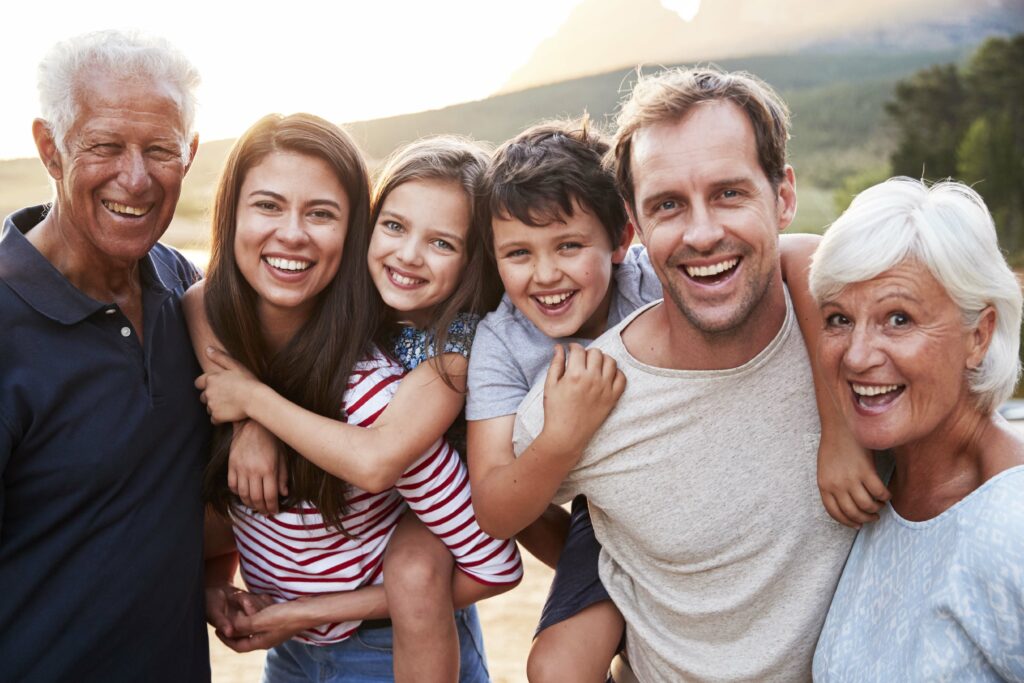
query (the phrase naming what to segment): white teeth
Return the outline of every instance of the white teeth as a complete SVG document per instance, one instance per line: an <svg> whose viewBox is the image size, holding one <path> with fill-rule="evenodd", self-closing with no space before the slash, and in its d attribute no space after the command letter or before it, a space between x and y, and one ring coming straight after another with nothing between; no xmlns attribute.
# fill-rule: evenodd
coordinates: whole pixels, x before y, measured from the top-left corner
<svg viewBox="0 0 1024 683"><path fill-rule="evenodd" d="M899 388L900 385L893 384L889 385L871 385L851 384L854 393L860 396L875 396L895 391Z"/></svg>
<svg viewBox="0 0 1024 683"><path fill-rule="evenodd" d="M116 213L137 216L142 216L149 212L149 207L134 207L106 200L102 200L102 204L109 210Z"/></svg>
<svg viewBox="0 0 1024 683"><path fill-rule="evenodd" d="M265 261L270 265L275 268L288 271L303 271L311 267L312 263L308 261L303 261L287 259L276 257L265 257Z"/></svg>
<svg viewBox="0 0 1024 683"><path fill-rule="evenodd" d="M734 258L719 263L708 266L687 266L686 269L687 274L692 277L708 277L716 275L729 270L736 266L738 262L738 258Z"/></svg>
<svg viewBox="0 0 1024 683"><path fill-rule="evenodd" d="M536 296L535 298L543 304L551 306L560 304L570 297L573 292L565 292L560 294Z"/></svg>
<svg viewBox="0 0 1024 683"><path fill-rule="evenodd" d="M404 286L412 286L423 283L426 280L411 278L403 275L393 270L389 270L391 278L395 283Z"/></svg>

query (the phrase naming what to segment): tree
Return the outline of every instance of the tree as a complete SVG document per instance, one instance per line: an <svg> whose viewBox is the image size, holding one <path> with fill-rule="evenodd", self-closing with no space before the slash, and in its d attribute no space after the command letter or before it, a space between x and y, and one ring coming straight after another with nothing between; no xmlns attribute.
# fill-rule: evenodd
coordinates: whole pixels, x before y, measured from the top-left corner
<svg viewBox="0 0 1024 683"><path fill-rule="evenodd" d="M899 82L895 89L895 99L886 104L886 111L897 130L897 147L890 159L894 175L904 175L916 178L943 178L957 175L957 149L966 128L964 87L956 65L938 65L918 72L908 80Z"/></svg>

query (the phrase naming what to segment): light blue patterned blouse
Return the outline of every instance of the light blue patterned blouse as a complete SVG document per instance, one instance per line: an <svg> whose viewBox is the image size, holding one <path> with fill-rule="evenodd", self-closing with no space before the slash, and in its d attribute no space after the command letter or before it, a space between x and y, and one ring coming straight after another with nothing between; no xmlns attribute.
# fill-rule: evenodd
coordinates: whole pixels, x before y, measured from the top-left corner
<svg viewBox="0 0 1024 683"><path fill-rule="evenodd" d="M434 337L425 330L406 326L402 326L392 339L393 349L396 358L407 371L411 371L422 362L437 355ZM462 312L458 314L449 326L444 352L460 354L467 358L470 354L474 335L480 318L474 314Z"/></svg>
<svg viewBox="0 0 1024 683"><path fill-rule="evenodd" d="M920 681L1024 681L1024 465L1001 472L938 517L922 522L905 521L888 504L877 522L863 526L852 549L821 634L813 662L814 680L823 682Z"/></svg>

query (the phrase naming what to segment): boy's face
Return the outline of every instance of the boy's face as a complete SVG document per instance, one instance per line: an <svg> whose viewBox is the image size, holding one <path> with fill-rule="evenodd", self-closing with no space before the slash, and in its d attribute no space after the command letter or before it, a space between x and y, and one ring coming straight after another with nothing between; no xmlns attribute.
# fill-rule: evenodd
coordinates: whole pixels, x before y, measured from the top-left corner
<svg viewBox="0 0 1024 683"><path fill-rule="evenodd" d="M601 220L574 200L574 214L540 227L529 226L513 218L506 219L495 217L492 223L495 253L499 274L512 303L546 335L553 338L568 337L595 338L605 331L611 295L612 265L622 262L632 235L632 230L625 230L620 244L613 246Z"/></svg>

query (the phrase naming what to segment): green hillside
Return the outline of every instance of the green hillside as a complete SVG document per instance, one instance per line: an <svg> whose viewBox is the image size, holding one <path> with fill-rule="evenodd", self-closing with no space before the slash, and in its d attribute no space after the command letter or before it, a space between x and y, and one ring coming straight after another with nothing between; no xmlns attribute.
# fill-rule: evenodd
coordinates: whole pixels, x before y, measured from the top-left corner
<svg viewBox="0 0 1024 683"><path fill-rule="evenodd" d="M967 53L947 51L903 54L797 54L722 60L716 64L726 70L748 70L772 84L788 102L793 114L792 162L797 171L800 206L794 230L819 231L835 217L833 195L846 177L861 173L883 173L892 143L885 127L883 106L896 81L928 65L961 61ZM586 110L593 120L611 127L616 106L635 80L634 71L618 71L531 89L421 113L355 123L348 126L373 164L402 143L435 133L457 133L497 144L534 122L556 116L577 116ZM184 245L204 242L206 214L219 170L231 141L204 143L183 190L176 223L167 240ZM0 211L4 214L26 204L47 199L49 192L41 164L33 160L0 161Z"/></svg>

